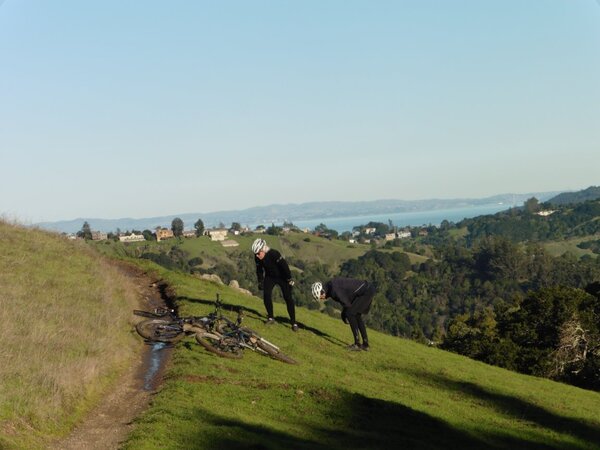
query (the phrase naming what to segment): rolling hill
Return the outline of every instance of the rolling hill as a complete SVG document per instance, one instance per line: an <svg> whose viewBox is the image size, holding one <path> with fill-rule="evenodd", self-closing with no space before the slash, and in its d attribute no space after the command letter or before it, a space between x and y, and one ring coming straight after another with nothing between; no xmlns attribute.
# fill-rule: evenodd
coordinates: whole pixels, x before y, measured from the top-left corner
<svg viewBox="0 0 600 450"><path fill-rule="evenodd" d="M213 310L213 302L218 292L231 310L242 306L246 312L245 322L298 361L299 365L287 365L250 352L241 360L222 359L207 353L192 340L178 346L161 390L157 393L149 410L139 418L125 448L130 449L303 448L307 449L390 448L597 448L600 441L600 394L496 368L430 347L371 331L372 351L348 353L344 346L350 342L350 330L343 323L320 313L299 308L298 314L301 330L294 334L287 323L284 304L276 304L275 314L280 323L273 327L265 326L262 302L257 297L243 295L224 286L156 268L176 293L181 314L205 314Z"/></svg>
<svg viewBox="0 0 600 450"><path fill-rule="evenodd" d="M591 200L595 200L600 198L600 186L591 186L588 188L580 191L574 192L568 192L562 193L547 200L548 203L555 205L564 205L569 204L580 203Z"/></svg>
<svg viewBox="0 0 600 450"><path fill-rule="evenodd" d="M201 315L212 311L217 293L225 301L228 314L240 306L245 309L245 322L300 363L292 366L247 351L242 360L221 359L208 353L190 338L176 345L161 387L154 393L150 407L135 422L124 449L275 449L410 448L423 449L462 448L589 449L600 448L600 394L490 366L448 352L370 330L371 351L348 353L349 326L318 311L297 308L301 330L294 334L286 322L285 305L276 302L275 313L279 323L271 327L264 326L264 308L259 298L180 272L170 271L147 260L122 257L170 286L181 315ZM0 347L0 448L44 448L46 443L75 427L124 365L130 364L141 345L141 339L133 334L131 309L137 305L136 291L110 262L84 244L69 242L53 234L1 222L0 227L0 279L2 283Z"/></svg>
<svg viewBox="0 0 600 450"><path fill-rule="evenodd" d="M0 221L0 379L0 449L24 448L31 449L46 448L49 441L70 431L98 401L119 375L139 359L140 343L131 333L132 320L130 311L139 302L137 288L122 271L82 242L69 241L54 234Z"/></svg>

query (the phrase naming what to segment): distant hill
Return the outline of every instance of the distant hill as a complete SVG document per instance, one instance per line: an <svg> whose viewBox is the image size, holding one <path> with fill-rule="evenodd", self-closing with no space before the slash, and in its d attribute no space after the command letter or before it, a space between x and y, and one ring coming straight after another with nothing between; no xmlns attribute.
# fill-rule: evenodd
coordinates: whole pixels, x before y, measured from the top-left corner
<svg viewBox="0 0 600 450"><path fill-rule="evenodd" d="M600 186L591 186L584 190L579 191L575 192L570 192L562 193L548 200L548 204L549 203L556 205L562 205L569 204L580 203L591 200L595 200L600 198Z"/></svg>
<svg viewBox="0 0 600 450"><path fill-rule="evenodd" d="M393 213L428 211L489 205L502 203L508 206L520 205L527 199L534 197L543 202L556 195L557 191L552 192L517 194L503 194L477 199L432 199L409 201L394 199L354 202L331 201L296 204L278 204L248 208L249 209L201 213L186 213L146 218L122 218L118 219L84 218L52 222L42 222L34 225L42 228L61 232L72 233L80 231L85 220L95 230L110 232L119 229L123 231L137 229L135 230L153 229L159 226L170 228L172 220L176 217L181 218L188 229L200 218L207 227L215 227L222 223L228 226L234 221L244 225L255 226L261 224L268 225L272 223L281 224L285 221L292 221L335 218Z"/></svg>

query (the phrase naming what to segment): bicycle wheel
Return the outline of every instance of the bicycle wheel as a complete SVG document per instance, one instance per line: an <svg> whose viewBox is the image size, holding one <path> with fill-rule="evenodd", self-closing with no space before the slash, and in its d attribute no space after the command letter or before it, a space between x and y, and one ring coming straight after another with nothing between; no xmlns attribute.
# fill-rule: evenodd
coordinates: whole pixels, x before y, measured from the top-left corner
<svg viewBox="0 0 600 450"><path fill-rule="evenodd" d="M136 326L136 331L145 339L151 341L170 343L175 343L182 339L185 335L181 327L178 322L175 322L164 319L151 319L139 322Z"/></svg>
<svg viewBox="0 0 600 450"><path fill-rule="evenodd" d="M276 348L269 344L259 339L256 343L257 346L266 353L273 358L286 363L291 364L297 364L297 362L292 358L286 355L281 352Z"/></svg>
<svg viewBox="0 0 600 450"><path fill-rule="evenodd" d="M140 310L133 310L133 313L136 315L148 318L157 318L158 316L158 315L151 312Z"/></svg>
<svg viewBox="0 0 600 450"><path fill-rule="evenodd" d="M233 342L228 342L222 339L222 336L214 333L201 332L197 332L195 336L198 343L210 352L222 357L234 359L240 359L243 355L241 348Z"/></svg>

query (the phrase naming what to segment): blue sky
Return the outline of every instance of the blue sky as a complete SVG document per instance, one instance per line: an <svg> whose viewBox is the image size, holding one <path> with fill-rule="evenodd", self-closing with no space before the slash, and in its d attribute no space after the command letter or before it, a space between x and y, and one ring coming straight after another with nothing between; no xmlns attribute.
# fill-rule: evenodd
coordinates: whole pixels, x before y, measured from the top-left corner
<svg viewBox="0 0 600 450"><path fill-rule="evenodd" d="M600 5L596 0L226 1L32 1L0 0L0 215L27 223L89 217L105 218L140 217L246 208L277 203L300 203L309 201L483 197L496 194L582 189L600 182Z"/></svg>

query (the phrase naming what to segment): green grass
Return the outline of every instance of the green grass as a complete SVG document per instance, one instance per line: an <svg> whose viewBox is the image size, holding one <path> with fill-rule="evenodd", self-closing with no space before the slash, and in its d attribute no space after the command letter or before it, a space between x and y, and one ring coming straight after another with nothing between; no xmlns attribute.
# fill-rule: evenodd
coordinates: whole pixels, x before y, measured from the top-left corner
<svg viewBox="0 0 600 450"><path fill-rule="evenodd" d="M234 449L238 448L277 449L415 448L424 449L470 448L529 449L546 448L567 449L600 448L600 394L533 377L521 375L413 342L370 331L372 350L368 352L347 352L343 347L351 341L349 327L340 321L300 307L296 314L303 328L296 334L290 330L283 304L277 303L274 310L280 322L272 327L263 325L264 308L260 299L239 294L226 287L184 275L161 271L161 276L170 282L176 290L181 314L205 314L213 309L212 301L218 292L231 309L242 305L246 311L245 323L281 347L283 351L299 361L299 365L289 365L246 351L243 360L227 360L209 354L191 339L178 344L163 387L153 398L151 407L137 421L125 449Z"/></svg>
<svg viewBox="0 0 600 450"><path fill-rule="evenodd" d="M599 239L599 235L595 235L582 238L574 238L562 241L555 241L544 243L544 247L551 256L560 256L566 253L571 253L579 258L585 255L588 255L594 258L598 256L588 249L582 249L576 246L579 244L586 241Z"/></svg>
<svg viewBox="0 0 600 450"><path fill-rule="evenodd" d="M280 236L261 235L257 234L242 236L228 235L228 239L235 241L240 245L236 247L224 247L220 242L212 241L207 237L176 239L172 239L159 242L152 241L123 244L109 241L92 243L98 250L107 255L123 257L126 253L125 248L131 254L138 256L145 251L157 252L162 251L168 252L173 246L179 246L189 254L190 258L202 257L203 261L202 267L207 269L220 262L225 263L232 263L230 255L235 252L250 252L252 242L258 237L264 238L270 247L277 249L285 256L308 262L318 262L331 267L333 271L337 271L340 265L347 260L360 257L372 248L369 244L350 244L346 241L338 240L331 240L303 233L290 233ZM429 257L407 252L412 264L426 261ZM403 251L398 248L390 250L379 248L381 252Z"/></svg>
<svg viewBox="0 0 600 450"><path fill-rule="evenodd" d="M42 448L51 439L65 434L99 398L115 376L138 356L140 344L131 333L131 309L137 302L134 287L113 267L102 260L82 242L72 242L53 234L0 221L0 403L0 448Z"/></svg>
<svg viewBox="0 0 600 450"><path fill-rule="evenodd" d="M181 240L181 247L189 253L191 257L200 256L205 260L205 265L212 265L218 261L228 261L228 255L234 252L244 251L250 252L251 244L256 238L261 237L265 239L270 247L277 249L288 258L292 257L305 261L322 263L337 268L343 261L360 256L370 249L370 246L362 244L350 244L346 241L336 240L330 240L302 233L290 233L282 236L259 235L237 236L229 235L228 239L238 242L239 247L223 247L220 242L212 242L208 237L185 239ZM165 241L164 246L170 242L173 246L173 241ZM308 243L304 239L309 239Z"/></svg>
<svg viewBox="0 0 600 450"><path fill-rule="evenodd" d="M151 406L137 421L124 447L130 449L191 449L254 448L258 449L429 448L544 448L567 449L600 448L600 394L545 380L513 373L430 347L370 331L372 351L349 354L344 348L351 340L348 326L326 315L298 307L297 316L303 327L298 333L291 332L283 303L276 303L275 312L280 323L272 327L264 326L264 308L260 299L184 274L167 271L146 260L136 260L137 264L169 282L175 290L181 314L204 314L211 311L218 292L229 309L244 306L246 323L300 362L291 366L248 351L242 360L225 360L208 353L191 339L178 343L160 391L154 395ZM49 441L69 431L115 379L116 374L136 357L142 340L132 334L136 293L129 281L80 242L69 242L53 234L0 222L0 376L0 448L44 448ZM274 248L311 253L309 244L322 245L311 257L334 262L368 250L369 246L348 247L346 243L310 237L311 243L304 242L305 234L266 239ZM183 245L202 245L218 259L230 251L208 240L197 239ZM125 247L109 243L95 245L110 254L119 254ZM239 250L248 248L253 237L241 237Z"/></svg>

